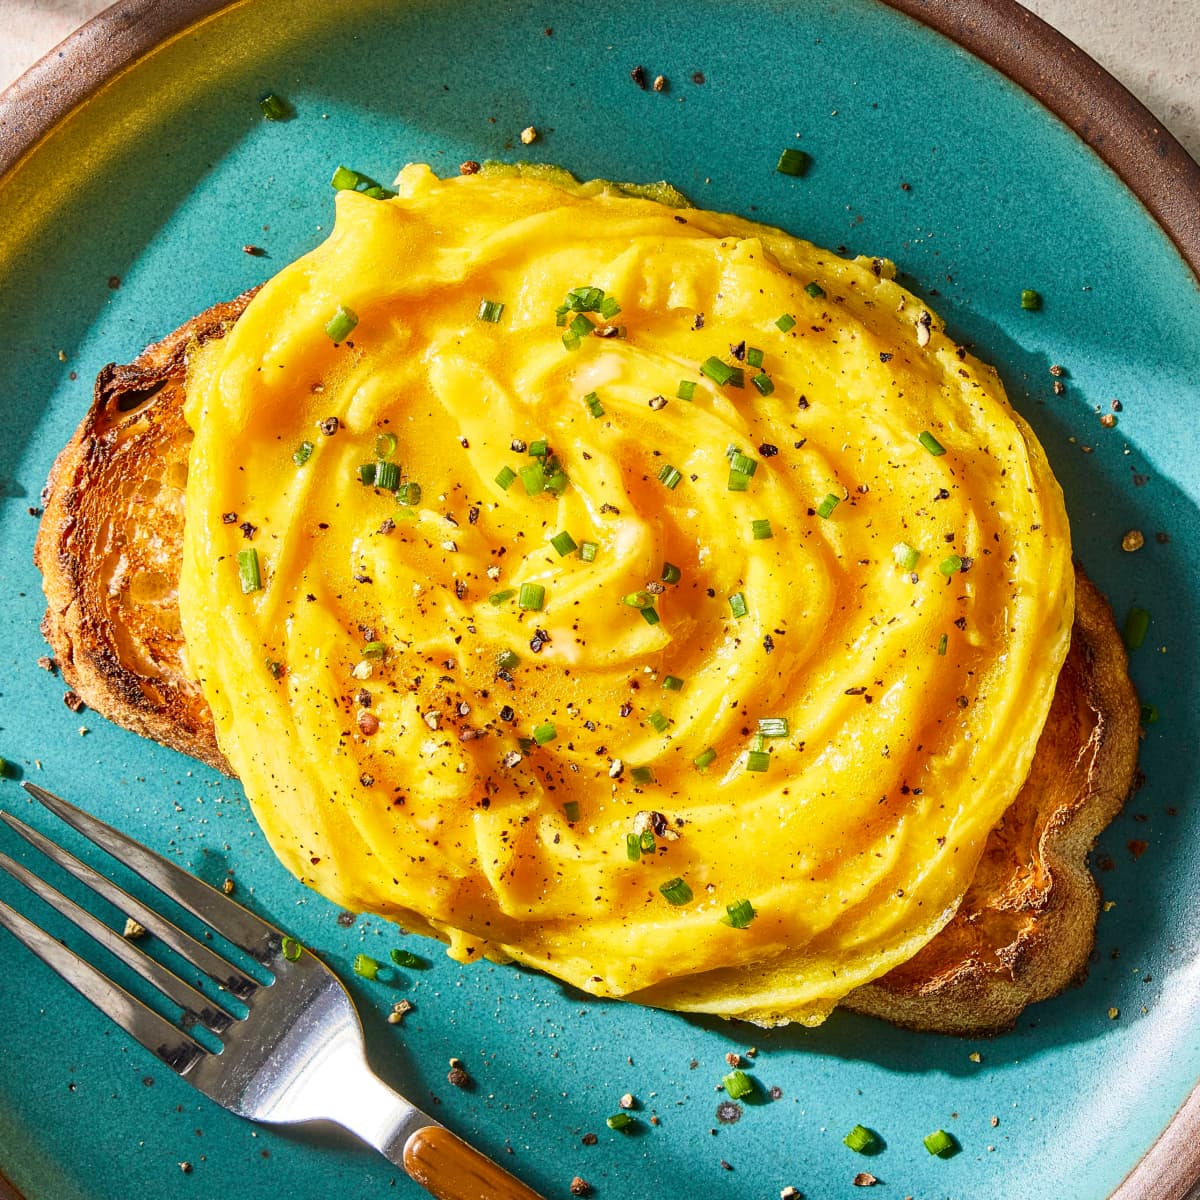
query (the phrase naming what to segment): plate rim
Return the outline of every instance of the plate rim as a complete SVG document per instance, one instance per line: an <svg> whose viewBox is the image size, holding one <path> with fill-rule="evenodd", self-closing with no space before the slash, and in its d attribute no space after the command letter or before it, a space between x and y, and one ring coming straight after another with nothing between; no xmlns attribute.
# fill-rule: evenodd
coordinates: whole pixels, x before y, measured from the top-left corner
<svg viewBox="0 0 1200 1200"><path fill-rule="evenodd" d="M1044 107L1108 165L1174 245L1200 285L1200 163L1126 87L1071 40L1015 0L876 0L937 32L1004 75ZM62 41L0 93L0 187L51 131L116 77L165 44L248 0L117 0ZM1200 1194L1200 1082L1108 1200L1187 1200ZM0 1174L0 1200L22 1200L10 1181Z"/></svg>

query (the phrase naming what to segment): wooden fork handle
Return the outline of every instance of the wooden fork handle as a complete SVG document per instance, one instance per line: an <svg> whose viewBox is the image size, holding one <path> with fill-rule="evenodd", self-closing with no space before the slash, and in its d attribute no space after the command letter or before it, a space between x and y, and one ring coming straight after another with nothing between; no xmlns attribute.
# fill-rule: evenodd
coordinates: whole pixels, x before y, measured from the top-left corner
<svg viewBox="0 0 1200 1200"><path fill-rule="evenodd" d="M403 1165L408 1174L439 1200L543 1200L540 1196L481 1153L443 1127L430 1125L419 1129L408 1138L403 1151Z"/></svg>

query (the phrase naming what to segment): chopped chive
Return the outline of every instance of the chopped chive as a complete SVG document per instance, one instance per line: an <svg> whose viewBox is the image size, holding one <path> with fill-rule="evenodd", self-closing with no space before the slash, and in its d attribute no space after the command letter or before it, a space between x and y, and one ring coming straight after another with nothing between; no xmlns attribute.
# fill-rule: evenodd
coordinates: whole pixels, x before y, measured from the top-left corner
<svg viewBox="0 0 1200 1200"><path fill-rule="evenodd" d="M858 1153L866 1153L876 1144L877 1138L873 1132L860 1124L856 1124L843 1139L844 1144L852 1150Z"/></svg>
<svg viewBox="0 0 1200 1200"><path fill-rule="evenodd" d="M1025 310L1039 310L1042 305L1042 297L1038 291L1031 289L1024 289L1021 291L1020 302L1021 308Z"/></svg>
<svg viewBox="0 0 1200 1200"><path fill-rule="evenodd" d="M517 593L511 589L505 589L490 594L488 598L489 602L495 607L500 607L514 596Z"/></svg>
<svg viewBox="0 0 1200 1200"><path fill-rule="evenodd" d="M506 464L497 474L494 481L501 489L506 491L517 478L517 474Z"/></svg>
<svg viewBox="0 0 1200 1200"><path fill-rule="evenodd" d="M948 642L948 634L942 633L938 641L937 652L939 656L945 656L947 652Z"/></svg>
<svg viewBox="0 0 1200 1200"><path fill-rule="evenodd" d="M626 854L629 861L634 862L639 861L641 856L640 840L637 835L631 832L626 835Z"/></svg>
<svg viewBox="0 0 1200 1200"><path fill-rule="evenodd" d="M536 458L544 458L548 456L549 452L549 445L547 439L535 439L528 444L528 456Z"/></svg>
<svg viewBox="0 0 1200 1200"><path fill-rule="evenodd" d="M580 559L585 562L593 562L597 555L599 547L597 543L590 541L586 541L580 545L579 552Z"/></svg>
<svg viewBox="0 0 1200 1200"><path fill-rule="evenodd" d="M303 948L297 940L289 936L285 935L282 939L280 948L282 955L287 961L292 962L298 961L301 957Z"/></svg>
<svg viewBox="0 0 1200 1200"><path fill-rule="evenodd" d="M387 432L377 435L375 442L375 454L377 459L382 460L390 459L397 447L397 440L394 434Z"/></svg>
<svg viewBox="0 0 1200 1200"><path fill-rule="evenodd" d="M750 750L759 752L766 751L768 744L768 739L760 732L755 734L751 740L750 746Z"/></svg>
<svg viewBox="0 0 1200 1200"><path fill-rule="evenodd" d="M572 311L580 312L595 311L599 310L605 297L605 290L591 284L571 289L566 298L566 305Z"/></svg>
<svg viewBox="0 0 1200 1200"><path fill-rule="evenodd" d="M383 490L397 491L400 485L400 473L399 464L386 460L375 463L374 486Z"/></svg>
<svg viewBox="0 0 1200 1200"><path fill-rule="evenodd" d="M581 313L577 313L569 323L568 328L570 332L581 338L585 337L593 333L595 328L590 319Z"/></svg>
<svg viewBox="0 0 1200 1200"><path fill-rule="evenodd" d="M743 593L739 591L733 594L729 598L729 604L733 617L740 619L746 616L748 612L748 608L746 600Z"/></svg>
<svg viewBox="0 0 1200 1200"><path fill-rule="evenodd" d="M405 949L391 949L390 956L393 962L398 966L405 968L418 970L425 969L430 965L428 961Z"/></svg>
<svg viewBox="0 0 1200 1200"><path fill-rule="evenodd" d="M665 732L669 726L669 720L661 711L657 710L651 713L647 719L648 723L659 733Z"/></svg>
<svg viewBox="0 0 1200 1200"><path fill-rule="evenodd" d="M422 489L419 483L410 481L401 485L397 492L397 497L400 504L407 507L414 507L419 506L422 496Z"/></svg>
<svg viewBox="0 0 1200 1200"><path fill-rule="evenodd" d="M910 572L915 568L920 558L920 553L916 548L905 542L899 542L893 546L893 557L895 562L903 571Z"/></svg>
<svg viewBox="0 0 1200 1200"><path fill-rule="evenodd" d="M752 538L755 540L767 540L773 538L773 530L769 519L754 519L751 523Z"/></svg>
<svg viewBox="0 0 1200 1200"><path fill-rule="evenodd" d="M747 366L756 369L761 369L764 358L764 353L760 348L754 347L748 347L745 352L745 361Z"/></svg>
<svg viewBox="0 0 1200 1200"><path fill-rule="evenodd" d="M333 315L324 327L326 333L333 342L340 343L352 332L358 323L359 318L354 311L340 304Z"/></svg>
<svg viewBox="0 0 1200 1200"><path fill-rule="evenodd" d="M655 782L655 777L652 769L648 766L643 765L631 768L631 778L634 783L643 785Z"/></svg>
<svg viewBox="0 0 1200 1200"><path fill-rule="evenodd" d="M811 158L806 152L790 146L781 152L775 168L777 173L797 177L804 175L807 170Z"/></svg>
<svg viewBox="0 0 1200 1200"><path fill-rule="evenodd" d="M812 299L821 298L826 295L825 291L817 282L813 281L805 286L804 290Z"/></svg>
<svg viewBox="0 0 1200 1200"><path fill-rule="evenodd" d="M653 607L647 606L639 610L642 617L645 622L652 626L659 624L661 620L659 613Z"/></svg>
<svg viewBox="0 0 1200 1200"><path fill-rule="evenodd" d="M722 1078L723 1088L731 1100L738 1100L750 1095L755 1089L754 1081L742 1070L735 1070Z"/></svg>
<svg viewBox="0 0 1200 1200"><path fill-rule="evenodd" d="M477 319L490 323L499 323L505 307L505 303L484 299L480 303L477 313Z"/></svg>
<svg viewBox="0 0 1200 1200"><path fill-rule="evenodd" d="M779 316L775 322L780 331L785 333L790 331L797 324L795 319L791 314L785 313Z"/></svg>
<svg viewBox="0 0 1200 1200"><path fill-rule="evenodd" d="M1150 625L1150 615L1148 611L1138 606L1132 606L1129 611L1126 618L1123 637L1127 649L1136 650L1143 644Z"/></svg>
<svg viewBox="0 0 1200 1200"><path fill-rule="evenodd" d="M735 449L733 453L728 456L732 470L751 476L755 474L758 464L757 460Z"/></svg>
<svg viewBox="0 0 1200 1200"><path fill-rule="evenodd" d="M745 375L743 367L733 367L729 382L730 386L738 388L745 388Z"/></svg>
<svg viewBox="0 0 1200 1200"><path fill-rule="evenodd" d="M768 717L758 719L757 725L758 733L765 738L780 738L789 736L789 719L785 717Z"/></svg>
<svg viewBox="0 0 1200 1200"><path fill-rule="evenodd" d="M557 731L555 725L550 722L545 722L535 727L532 732L533 739L537 745L542 746L547 744L557 738Z"/></svg>
<svg viewBox="0 0 1200 1200"><path fill-rule="evenodd" d="M703 773L716 759L717 755L716 749L710 746L703 751L693 759L693 766L699 771Z"/></svg>
<svg viewBox="0 0 1200 1200"><path fill-rule="evenodd" d="M578 350L581 344L581 338L571 330L568 329L563 333L561 338L563 346L569 351L574 351Z"/></svg>
<svg viewBox="0 0 1200 1200"><path fill-rule="evenodd" d="M628 606L640 609L653 605L653 599L651 595L644 591L634 591L623 596L623 603Z"/></svg>
<svg viewBox="0 0 1200 1200"><path fill-rule="evenodd" d="M568 531L561 531L550 539L550 544L553 546L560 556L565 556L578 548L578 545Z"/></svg>
<svg viewBox="0 0 1200 1200"><path fill-rule="evenodd" d="M832 493L828 493L824 498L816 507L816 514L823 518L829 518L840 502L842 498Z"/></svg>
<svg viewBox="0 0 1200 1200"><path fill-rule="evenodd" d="M688 903L694 897L691 888L682 878L677 877L659 886L659 890L669 903L675 906L680 906Z"/></svg>
<svg viewBox="0 0 1200 1200"><path fill-rule="evenodd" d="M661 685L664 690L673 691L679 691L683 688L684 680L680 677L673 675L666 675L663 679Z"/></svg>
<svg viewBox="0 0 1200 1200"><path fill-rule="evenodd" d="M332 187L336 190L355 190L366 178L358 172L339 164L335 170L330 181Z"/></svg>
<svg viewBox="0 0 1200 1200"><path fill-rule="evenodd" d="M357 470L358 477L361 483L366 486L374 486L378 463L367 462L360 465Z"/></svg>
<svg viewBox="0 0 1200 1200"><path fill-rule="evenodd" d="M311 455L314 448L313 443L306 441L302 441L293 454L292 459L296 466L302 466L307 462Z"/></svg>
<svg viewBox="0 0 1200 1200"><path fill-rule="evenodd" d="M632 1123L633 1119L628 1112L621 1111L612 1115L606 1119L606 1123L609 1128L615 1131L619 1131L627 1129Z"/></svg>
<svg viewBox="0 0 1200 1200"><path fill-rule="evenodd" d="M654 835L650 830L645 830L640 837L640 848L643 854L652 854L656 848L656 843Z"/></svg>
<svg viewBox="0 0 1200 1200"><path fill-rule="evenodd" d="M682 475L680 471L672 465L668 464L662 467L659 471L657 477L668 489L674 490L682 479Z"/></svg>
<svg viewBox="0 0 1200 1200"><path fill-rule="evenodd" d="M570 482L567 476L562 470L556 470L547 477L545 481L543 490L557 496L561 496Z"/></svg>
<svg viewBox="0 0 1200 1200"><path fill-rule="evenodd" d="M955 1139L943 1129L939 1129L923 1137L923 1143L929 1154L937 1156L945 1156L956 1148Z"/></svg>
<svg viewBox="0 0 1200 1200"><path fill-rule="evenodd" d="M727 906L727 913L726 922L735 929L746 929L756 916L756 912L751 902L747 899L743 899Z"/></svg>
<svg viewBox="0 0 1200 1200"><path fill-rule="evenodd" d="M518 604L521 609L531 611L540 611L544 608L545 589L543 585L532 583L522 583L519 590Z"/></svg>
<svg viewBox="0 0 1200 1200"><path fill-rule="evenodd" d="M504 670L510 670L518 665L521 661L519 656L512 649L505 649L497 653L495 660L497 668Z"/></svg>
<svg viewBox="0 0 1200 1200"><path fill-rule="evenodd" d="M936 457L945 454L945 449L932 433L926 430L920 433L918 440L923 447L932 455Z"/></svg>
<svg viewBox="0 0 1200 1200"><path fill-rule="evenodd" d="M568 823L574 823L578 821L580 813L579 801L566 801L563 806L563 814Z"/></svg>
<svg viewBox="0 0 1200 1200"><path fill-rule="evenodd" d="M1154 703L1143 703L1140 707L1140 724L1145 725L1152 724L1157 722L1159 718L1159 711Z"/></svg>
<svg viewBox="0 0 1200 1200"><path fill-rule="evenodd" d="M755 772L764 772L769 769L770 761L770 756L768 752L760 750L750 750L747 755L745 770Z"/></svg>
<svg viewBox="0 0 1200 1200"><path fill-rule="evenodd" d="M700 372L720 386L726 385L735 378L736 369L714 356L710 356L700 366Z"/></svg>
<svg viewBox="0 0 1200 1200"><path fill-rule="evenodd" d="M621 307L614 297L606 296L600 303L598 310L602 317L607 320L617 315L621 312Z"/></svg>
<svg viewBox="0 0 1200 1200"><path fill-rule="evenodd" d="M681 577L681 571L679 567L672 563L668 562L664 562L662 567L661 578L662 582L670 584L678 583Z"/></svg>
<svg viewBox="0 0 1200 1200"><path fill-rule="evenodd" d="M291 114L291 106L276 94L271 93L260 99L260 108L265 119L272 121L285 121Z"/></svg>
<svg viewBox="0 0 1200 1200"><path fill-rule="evenodd" d="M398 194L394 191L383 187L379 185L374 185L363 190L362 195L374 199L381 200L393 198Z"/></svg>
<svg viewBox="0 0 1200 1200"><path fill-rule="evenodd" d="M938 570L948 578L952 576L963 568L963 559L957 555L950 555L941 561L938 566Z"/></svg>
<svg viewBox="0 0 1200 1200"><path fill-rule="evenodd" d="M592 391L584 397L584 401L590 413L593 417L598 418L605 415L605 410L601 401L596 392Z"/></svg>
<svg viewBox="0 0 1200 1200"><path fill-rule="evenodd" d="M238 552L237 560L242 593L247 594L255 592L262 589L260 568L257 550L250 548Z"/></svg>
<svg viewBox="0 0 1200 1200"><path fill-rule="evenodd" d="M752 382L757 391L764 397L772 394L774 390L774 383L767 374L761 372L752 377Z"/></svg>
<svg viewBox="0 0 1200 1200"><path fill-rule="evenodd" d="M539 494L545 489L546 477L541 461L536 461L521 468L519 474L527 494L531 496Z"/></svg>
<svg viewBox="0 0 1200 1200"><path fill-rule="evenodd" d="M555 311L555 322L557 327L565 327L567 315L570 309L565 305L560 305Z"/></svg>
<svg viewBox="0 0 1200 1200"><path fill-rule="evenodd" d="M735 492L743 492L748 490L751 475L737 470L731 469L728 476L727 483L727 490Z"/></svg>
<svg viewBox="0 0 1200 1200"><path fill-rule="evenodd" d="M383 659L386 655L388 647L386 643L381 641L373 641L365 644L361 652L364 659Z"/></svg>
<svg viewBox="0 0 1200 1200"><path fill-rule="evenodd" d="M282 663L276 660L270 659L263 660L267 668L272 677L277 680L283 676L284 672L284 667ZM3 775L3 767L0 765L0 775Z"/></svg>
<svg viewBox="0 0 1200 1200"><path fill-rule="evenodd" d="M352 968L356 974L369 980L376 980L380 969L380 963L368 955L360 953L355 956L352 963Z"/></svg>
<svg viewBox="0 0 1200 1200"><path fill-rule="evenodd" d="M676 394L677 398L687 401L693 401L695 389L697 385L694 381L686 380L681 380L678 386Z"/></svg>

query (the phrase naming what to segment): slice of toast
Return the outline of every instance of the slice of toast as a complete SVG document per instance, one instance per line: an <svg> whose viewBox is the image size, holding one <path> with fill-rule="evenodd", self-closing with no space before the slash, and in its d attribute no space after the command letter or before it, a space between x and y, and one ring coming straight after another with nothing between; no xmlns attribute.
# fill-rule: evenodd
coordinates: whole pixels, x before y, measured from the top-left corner
<svg viewBox="0 0 1200 1200"><path fill-rule="evenodd" d="M67 682L90 707L126 727L228 772L203 695L189 674L176 596L191 432L182 416L188 348L225 333L250 300L249 293L197 316L125 366L109 365L99 375L90 411L53 466L35 552L49 606L42 626ZM1119 810L1134 778L1139 727L1138 702L1128 677L1125 652L1107 602L1077 568L1076 617L1070 649L1029 776L1003 821L991 832L977 873L954 919L911 960L846 998L845 1006L920 1030L974 1034L1007 1028L1028 1003L1057 993L1083 974L1093 942L1100 895L1085 860L1097 835Z"/></svg>

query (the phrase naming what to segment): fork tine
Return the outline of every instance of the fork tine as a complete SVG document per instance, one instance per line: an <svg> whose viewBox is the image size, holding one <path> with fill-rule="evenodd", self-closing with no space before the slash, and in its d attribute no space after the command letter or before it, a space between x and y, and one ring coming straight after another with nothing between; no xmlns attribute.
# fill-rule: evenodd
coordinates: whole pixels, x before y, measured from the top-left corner
<svg viewBox="0 0 1200 1200"><path fill-rule="evenodd" d="M95 968L62 945L4 902L0 900L0 922L23 944L148 1050L184 1077L195 1063L207 1054L203 1047L143 1004Z"/></svg>
<svg viewBox="0 0 1200 1200"><path fill-rule="evenodd" d="M209 999L81 907L6 854L0 853L0 868L7 872L135 971L184 1010L181 1022L184 1028L198 1020L214 1033L222 1033L232 1023L233 1017L215 1006Z"/></svg>
<svg viewBox="0 0 1200 1200"><path fill-rule="evenodd" d="M36 784L25 782L23 787L45 807L208 925L261 962L269 960L279 949L283 934L223 894L145 846Z"/></svg>
<svg viewBox="0 0 1200 1200"><path fill-rule="evenodd" d="M33 846L161 940L168 946L241 999L246 1001L260 987L257 983L206 946L199 942L86 864L8 812L0 811L0 819Z"/></svg>

